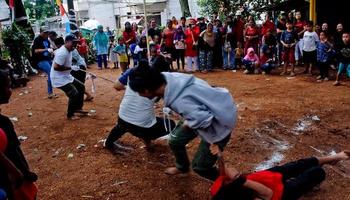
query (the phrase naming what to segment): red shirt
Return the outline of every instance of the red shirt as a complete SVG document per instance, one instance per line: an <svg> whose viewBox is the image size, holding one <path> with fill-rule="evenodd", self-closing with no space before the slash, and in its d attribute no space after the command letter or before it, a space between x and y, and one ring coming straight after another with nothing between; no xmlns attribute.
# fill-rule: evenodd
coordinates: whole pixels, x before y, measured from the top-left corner
<svg viewBox="0 0 350 200"><path fill-rule="evenodd" d="M129 31L131 32L124 31L123 34L123 38L125 42L127 45L128 46L131 44L136 43L136 33L133 31ZM126 41L131 40L128 42Z"/></svg>
<svg viewBox="0 0 350 200"><path fill-rule="evenodd" d="M164 28L163 35L163 39L166 47L170 48L174 46L173 43L174 33L174 29L170 29L166 28L165 30Z"/></svg>
<svg viewBox="0 0 350 200"><path fill-rule="evenodd" d="M194 57L198 56L198 54L197 50L194 50L193 47L193 43L198 41L199 35L199 29L197 28L196 27L193 31L189 28L187 28L185 32L185 43L186 45L185 56ZM193 38L192 36L193 34ZM193 40L194 38L194 42Z"/></svg>
<svg viewBox="0 0 350 200"><path fill-rule="evenodd" d="M304 30L304 26L307 24L303 21L296 21L294 25L294 27L297 33L299 34L300 32ZM298 37L302 38L304 36L302 35Z"/></svg>
<svg viewBox="0 0 350 200"><path fill-rule="evenodd" d="M88 46L85 38L81 37L79 40L79 45L77 49L79 53L79 54L83 55L88 53Z"/></svg>
<svg viewBox="0 0 350 200"><path fill-rule="evenodd" d="M261 34L262 36L266 34L268 31L269 30L273 33L275 30L275 24L271 21L269 20L265 22L262 26Z"/></svg>
<svg viewBox="0 0 350 200"><path fill-rule="evenodd" d="M257 172L247 175L247 179L258 182L264 185L269 188L273 191L273 195L271 199L272 200L281 200L282 198L283 190L284 186L282 180L282 175L281 173L273 172L266 170Z"/></svg>
<svg viewBox="0 0 350 200"><path fill-rule="evenodd" d="M243 37L244 25L245 27L244 21L240 20L238 20L235 24L233 29L234 31L234 33L236 41L238 41L242 43L244 42L244 35Z"/></svg>

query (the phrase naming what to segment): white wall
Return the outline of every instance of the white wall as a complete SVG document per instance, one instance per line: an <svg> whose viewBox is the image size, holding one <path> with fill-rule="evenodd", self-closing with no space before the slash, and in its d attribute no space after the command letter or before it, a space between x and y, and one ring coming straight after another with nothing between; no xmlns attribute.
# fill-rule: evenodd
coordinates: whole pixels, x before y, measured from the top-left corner
<svg viewBox="0 0 350 200"><path fill-rule="evenodd" d="M109 3L102 3L94 4L90 3L89 10L89 17L90 19L94 19L101 23L104 27L108 26L109 27L112 29L115 29L116 25L114 12L113 8L113 4Z"/></svg>
<svg viewBox="0 0 350 200"><path fill-rule="evenodd" d="M179 0L168 0L165 12L166 13L168 18L171 19L173 15L174 16L178 19L182 17L181 7L180 4ZM197 0L188 0L188 2L190 10L192 17L196 18L199 17L199 11L200 9L198 5L197 4Z"/></svg>

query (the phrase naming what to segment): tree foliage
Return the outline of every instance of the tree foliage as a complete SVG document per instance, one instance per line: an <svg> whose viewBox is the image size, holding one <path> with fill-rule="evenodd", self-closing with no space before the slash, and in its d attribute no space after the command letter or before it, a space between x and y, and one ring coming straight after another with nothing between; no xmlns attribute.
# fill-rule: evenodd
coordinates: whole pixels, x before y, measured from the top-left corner
<svg viewBox="0 0 350 200"><path fill-rule="evenodd" d="M58 15L58 7L53 0L24 0L24 5L27 14L30 19L41 20L42 20L48 17L52 17Z"/></svg>
<svg viewBox="0 0 350 200"><path fill-rule="evenodd" d="M223 17L228 15L233 14L238 10L244 10L244 12L249 13L254 13L256 8L259 8L265 6L269 4L272 4L280 2L282 0L198 0L198 4L201 9L201 14L204 16L210 16L215 12L219 13L219 16Z"/></svg>
<svg viewBox="0 0 350 200"><path fill-rule="evenodd" d="M29 48L30 39L29 36L25 30L24 30L19 26L14 23L12 25L8 27L3 29L1 33L4 45L9 52L10 56L14 62L20 62L21 57L27 57L29 54L30 49Z"/></svg>

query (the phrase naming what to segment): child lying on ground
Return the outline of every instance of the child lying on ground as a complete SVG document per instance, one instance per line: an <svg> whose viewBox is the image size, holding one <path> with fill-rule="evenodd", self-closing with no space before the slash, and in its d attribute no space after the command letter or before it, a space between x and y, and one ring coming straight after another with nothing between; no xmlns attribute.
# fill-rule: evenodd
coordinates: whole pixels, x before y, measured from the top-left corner
<svg viewBox="0 0 350 200"><path fill-rule="evenodd" d="M227 199L244 200L254 200L259 199L270 200L294 200L299 199L302 195L311 190L320 183L325 180L325 170L321 167L325 164L335 164L340 161L345 160L349 160L350 156L350 151L344 151L334 155L322 157L312 157L288 163L281 166L277 166L266 170L260 171L246 175L241 175L235 168L226 168L223 159L219 159L220 177L213 183L211 190L211 194L214 200L223 200ZM211 152L215 155L222 155L217 145L211 145Z"/></svg>
<svg viewBox="0 0 350 200"><path fill-rule="evenodd" d="M245 66L246 70L245 69L244 74L255 73L255 72L258 73L258 69L259 65L260 62L258 57L253 48L248 48L247 53L243 60L243 65Z"/></svg>

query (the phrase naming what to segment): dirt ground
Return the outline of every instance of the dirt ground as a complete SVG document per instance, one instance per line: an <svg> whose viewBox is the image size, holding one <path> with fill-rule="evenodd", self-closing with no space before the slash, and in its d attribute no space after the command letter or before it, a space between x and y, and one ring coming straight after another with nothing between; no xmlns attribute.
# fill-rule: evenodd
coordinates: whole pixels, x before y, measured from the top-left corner
<svg viewBox="0 0 350 200"><path fill-rule="evenodd" d="M103 148L99 141L105 138L116 122L118 108L124 92L116 92L110 83L101 79L96 79L96 96L94 101L84 104L87 110L96 109L96 115L75 121L68 121L65 117L67 99L61 91L55 90L59 98L50 100L46 98L46 78L42 76L32 77L27 87L14 90L10 104L2 107L2 113L10 117L17 117L18 121L14 122L17 134L29 137L21 145L33 171L39 175L38 186L40 191L39 198L44 200L83 199L109 200L122 199L210 199L209 192L210 183L192 172L186 176L169 177L162 172L168 166L172 166L174 159L165 140L156 141L155 152L151 153L142 148L142 142L128 134L121 139L136 149L127 156L113 155ZM332 87L332 82L316 83L315 78L302 75L290 79L276 75L243 75L241 71L236 73L220 70L207 74L195 74L214 85L229 88L238 106L239 112L238 123L231 140L224 153L227 163L245 172L249 172L276 164L283 163L308 156L318 156L350 147L350 81L344 82L344 86ZM323 200L350 200L350 178L343 175L339 167L326 167L327 179L318 190L308 194L302 199ZM101 76L114 80L119 76L120 71L111 69L99 71L93 66L91 71ZM198 139L187 146L190 156L197 150ZM87 89L91 91L91 81L87 80ZM78 144L86 144L83 148L77 149ZM74 156L69 158L69 153Z"/></svg>

